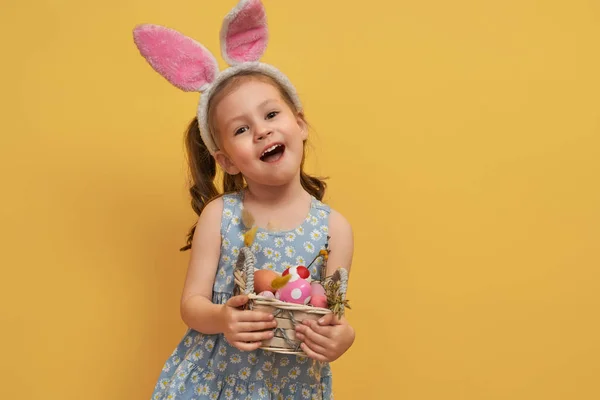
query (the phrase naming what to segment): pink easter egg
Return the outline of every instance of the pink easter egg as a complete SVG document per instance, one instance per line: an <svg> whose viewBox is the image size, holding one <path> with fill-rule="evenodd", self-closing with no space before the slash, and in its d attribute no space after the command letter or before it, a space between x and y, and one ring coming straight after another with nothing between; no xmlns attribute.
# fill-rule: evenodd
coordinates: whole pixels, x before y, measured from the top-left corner
<svg viewBox="0 0 600 400"><path fill-rule="evenodd" d="M310 301L310 305L317 307L323 308L327 308L327 297L324 295L313 295Z"/></svg>
<svg viewBox="0 0 600 400"><path fill-rule="evenodd" d="M309 282L301 278L299 278L294 280L290 280L284 287L276 292L275 297L280 300L286 302L300 304L308 304L311 298L311 286Z"/></svg>
<svg viewBox="0 0 600 400"><path fill-rule="evenodd" d="M311 292L312 296L319 295L325 295L325 290L322 285L318 282L312 282L311 285Z"/></svg>
<svg viewBox="0 0 600 400"><path fill-rule="evenodd" d="M268 291L264 291L260 293L259 292L259 296L261 296L265 298L274 298L275 296L272 292L267 290Z"/></svg>

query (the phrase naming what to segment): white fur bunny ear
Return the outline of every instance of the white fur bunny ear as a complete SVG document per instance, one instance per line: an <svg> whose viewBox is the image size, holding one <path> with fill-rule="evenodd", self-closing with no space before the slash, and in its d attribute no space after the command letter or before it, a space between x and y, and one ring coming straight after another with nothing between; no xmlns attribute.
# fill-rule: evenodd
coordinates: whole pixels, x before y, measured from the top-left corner
<svg viewBox="0 0 600 400"><path fill-rule="evenodd" d="M174 30L158 25L144 24L137 26L134 30L134 41L142 55L155 70L172 84L185 91L191 91L202 92L214 81L219 71L217 62L213 55L203 46L194 40Z"/></svg>
<svg viewBox="0 0 600 400"><path fill-rule="evenodd" d="M222 56L229 65L233 65L246 62L254 62L259 60L264 53L268 42L268 33L265 9L260 0L241 0L235 8L228 13L223 22L220 35Z"/></svg>

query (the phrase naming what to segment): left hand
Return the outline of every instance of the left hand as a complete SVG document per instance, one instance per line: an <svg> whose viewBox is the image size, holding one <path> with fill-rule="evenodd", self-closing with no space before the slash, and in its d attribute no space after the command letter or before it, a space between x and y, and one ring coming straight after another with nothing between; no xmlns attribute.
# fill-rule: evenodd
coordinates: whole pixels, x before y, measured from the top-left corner
<svg viewBox="0 0 600 400"><path fill-rule="evenodd" d="M319 361L328 362L334 361L346 352L354 342L355 336L354 330L345 319L339 319L331 312L317 321L311 320L304 320L302 325L296 326L296 338L302 341L301 346L302 350L311 358Z"/></svg>

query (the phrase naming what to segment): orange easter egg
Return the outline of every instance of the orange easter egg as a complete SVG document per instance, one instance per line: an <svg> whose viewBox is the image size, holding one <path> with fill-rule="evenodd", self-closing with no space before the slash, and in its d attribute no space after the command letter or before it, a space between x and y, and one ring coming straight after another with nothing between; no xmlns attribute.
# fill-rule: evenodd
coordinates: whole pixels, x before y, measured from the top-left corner
<svg viewBox="0 0 600 400"><path fill-rule="evenodd" d="M271 286L271 282L279 276L275 271L269 270L258 270L254 272L254 285L255 293L260 293L265 291L276 292Z"/></svg>

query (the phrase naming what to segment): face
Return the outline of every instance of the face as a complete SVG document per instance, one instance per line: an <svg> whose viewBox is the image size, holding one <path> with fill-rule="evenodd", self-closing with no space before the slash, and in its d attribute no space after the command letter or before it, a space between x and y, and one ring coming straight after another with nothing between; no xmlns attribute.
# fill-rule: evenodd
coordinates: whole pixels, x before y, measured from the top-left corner
<svg viewBox="0 0 600 400"><path fill-rule="evenodd" d="M252 182L264 185L283 185L298 176L303 153L303 143L307 138L306 124L301 116L295 115L276 88L272 84L255 79L250 79L245 81L219 101L214 111L215 126L217 130L217 139L220 149L214 156L227 173L234 175L240 172L250 184Z"/></svg>

